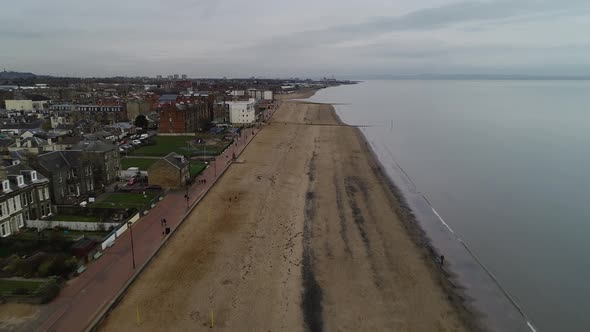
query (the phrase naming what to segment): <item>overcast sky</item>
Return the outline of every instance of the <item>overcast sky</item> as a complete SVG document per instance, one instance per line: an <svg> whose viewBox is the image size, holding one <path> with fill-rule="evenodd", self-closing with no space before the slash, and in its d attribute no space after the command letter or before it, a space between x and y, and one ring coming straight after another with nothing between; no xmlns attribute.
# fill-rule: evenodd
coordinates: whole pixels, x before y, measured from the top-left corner
<svg viewBox="0 0 590 332"><path fill-rule="evenodd" d="M303 0L291 1L269 0L121 0L84 1L76 0L19 0L3 6L0 12L0 68L41 74L87 76L186 74L192 77L311 76L361 77L377 74L461 73L576 74L590 75L590 0L503 0L467 1L437 0L358 0Z"/></svg>

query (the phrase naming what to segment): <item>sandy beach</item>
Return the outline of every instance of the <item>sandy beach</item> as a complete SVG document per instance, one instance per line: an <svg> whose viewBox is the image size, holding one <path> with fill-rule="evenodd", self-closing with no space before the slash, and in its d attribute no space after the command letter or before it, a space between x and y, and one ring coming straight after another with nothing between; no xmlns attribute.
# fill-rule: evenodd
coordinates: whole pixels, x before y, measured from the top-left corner
<svg viewBox="0 0 590 332"><path fill-rule="evenodd" d="M473 331L470 317L444 289L444 280L426 250L418 245L412 227L404 217L402 209L358 129L341 124L332 106L285 100L269 124L261 131L239 158L244 162L233 164L131 287L100 327L100 331L182 331L208 328L212 322L218 330L295 331L347 330L352 331ZM287 96L292 99L309 97L313 90Z"/></svg>

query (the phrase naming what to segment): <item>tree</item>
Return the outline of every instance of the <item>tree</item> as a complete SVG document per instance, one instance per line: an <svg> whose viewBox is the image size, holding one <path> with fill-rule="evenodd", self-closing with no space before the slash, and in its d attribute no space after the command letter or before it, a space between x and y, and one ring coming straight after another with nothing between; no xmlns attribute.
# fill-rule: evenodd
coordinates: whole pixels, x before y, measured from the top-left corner
<svg viewBox="0 0 590 332"><path fill-rule="evenodd" d="M49 120L45 120L42 124L42 128L43 130L48 131L52 129L51 121Z"/></svg>
<svg viewBox="0 0 590 332"><path fill-rule="evenodd" d="M147 130L148 126L149 126L149 122L146 117L145 115L138 115L135 120L134 123L135 126L142 129Z"/></svg>

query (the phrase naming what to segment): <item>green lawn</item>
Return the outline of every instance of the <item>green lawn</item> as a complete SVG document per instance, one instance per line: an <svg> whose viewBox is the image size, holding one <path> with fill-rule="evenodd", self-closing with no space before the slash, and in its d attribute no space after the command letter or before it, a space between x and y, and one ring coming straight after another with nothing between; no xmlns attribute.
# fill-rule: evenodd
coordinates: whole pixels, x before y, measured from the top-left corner
<svg viewBox="0 0 590 332"><path fill-rule="evenodd" d="M190 166L189 172L191 177L194 177L198 175L205 169L207 165L205 163L196 161L191 161Z"/></svg>
<svg viewBox="0 0 590 332"><path fill-rule="evenodd" d="M147 171L152 164L159 160L160 159L146 158L123 158L125 159L121 159L121 165L123 170L125 170L131 167L137 167L141 170L143 171Z"/></svg>
<svg viewBox="0 0 590 332"><path fill-rule="evenodd" d="M5 293L12 293L16 289L27 289L31 293L35 292L44 282L40 281L20 280L14 280L0 279L0 294Z"/></svg>
<svg viewBox="0 0 590 332"><path fill-rule="evenodd" d="M100 218L92 216L84 216L64 215L57 215L53 220L60 221L82 222L100 222Z"/></svg>
<svg viewBox="0 0 590 332"><path fill-rule="evenodd" d="M130 153L135 156L158 156L163 157L171 152L175 152L186 156L190 156L203 154L208 155L219 155L225 148L231 144L231 141L226 141L222 139L224 135L200 134L196 136L156 136L154 145L144 146ZM188 144L199 138L204 138L205 140L214 138L219 139L219 143L211 145L204 145L194 144L190 145Z"/></svg>
<svg viewBox="0 0 590 332"><path fill-rule="evenodd" d="M99 202L90 204L89 207L114 208L140 208L146 205L152 201L158 194L157 192L146 191L146 195L144 197L143 193L112 193L104 194L105 197L101 197Z"/></svg>

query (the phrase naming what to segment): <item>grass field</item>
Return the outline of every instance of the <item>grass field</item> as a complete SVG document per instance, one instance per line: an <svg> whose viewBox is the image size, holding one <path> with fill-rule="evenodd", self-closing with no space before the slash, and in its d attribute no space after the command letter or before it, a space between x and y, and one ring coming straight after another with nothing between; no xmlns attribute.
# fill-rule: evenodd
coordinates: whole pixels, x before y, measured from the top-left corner
<svg viewBox="0 0 590 332"><path fill-rule="evenodd" d="M141 193L109 193L104 195L105 197L101 197L101 201L89 205L89 207L112 208L140 208L150 203L158 194L158 193L147 191L145 196Z"/></svg>
<svg viewBox="0 0 590 332"><path fill-rule="evenodd" d="M155 139L156 144L141 147L130 154L136 156L158 156L163 157L171 152L175 152L186 156L190 156L202 154L209 155L218 155L232 142L223 140L221 135L201 134L196 136L157 136ZM206 140L216 139L219 143L204 146L204 150L202 145L190 145L188 144L198 138L202 138Z"/></svg>
<svg viewBox="0 0 590 332"><path fill-rule="evenodd" d="M159 160L160 159L146 158L124 158L122 159L121 160L121 165L123 170L125 170L129 168L130 167L137 167L141 170L143 171L147 171L152 164Z"/></svg>
<svg viewBox="0 0 590 332"><path fill-rule="evenodd" d="M32 293L36 291L44 282L40 281L22 280L14 280L0 279L0 294L5 293L12 293L16 289L25 289Z"/></svg>
<svg viewBox="0 0 590 332"><path fill-rule="evenodd" d="M207 165L204 163L203 162L191 161L190 166L189 172L191 177L194 177L198 175L205 169Z"/></svg>

